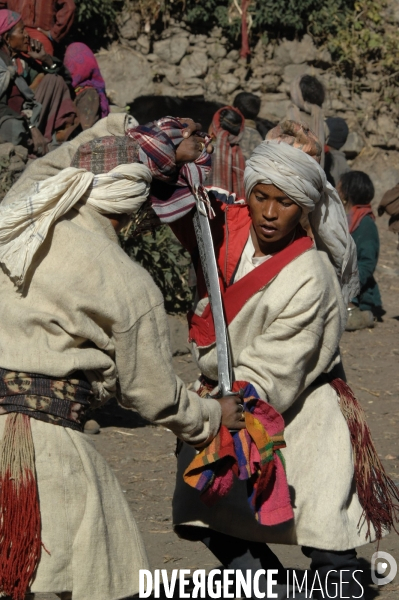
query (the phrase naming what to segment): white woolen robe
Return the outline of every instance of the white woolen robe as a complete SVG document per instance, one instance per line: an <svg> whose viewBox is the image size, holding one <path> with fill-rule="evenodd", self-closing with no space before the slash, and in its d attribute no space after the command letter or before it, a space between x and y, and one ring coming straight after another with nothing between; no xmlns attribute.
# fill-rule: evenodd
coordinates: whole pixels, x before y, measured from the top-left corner
<svg viewBox="0 0 399 600"><path fill-rule="evenodd" d="M196 452L185 444L179 457L176 489L173 500L174 524L204 526L243 539L274 543L296 544L334 551L347 550L366 543L366 526L358 527L362 512L353 481L353 456L348 427L340 409L337 394L329 384L316 382L317 377L340 364L338 344L346 323L346 310L336 274L326 255L313 248L298 257L287 266L266 286L247 301L229 327L235 379L247 381L254 385L261 398L271 403L284 416L286 448L282 450L286 463L286 472L295 517L293 521L276 527L265 527L257 523L247 501L245 483L237 480L228 495L209 508L200 500L199 492L183 481L183 473ZM215 345L200 349L194 344L193 352L199 368L209 378L217 380L217 361ZM249 270L241 262L238 269L238 278ZM204 308L204 300L195 309L199 315ZM242 256L248 262L248 245Z"/></svg>
<svg viewBox="0 0 399 600"><path fill-rule="evenodd" d="M23 293L18 292L7 275L0 268L0 304L2 311L2 324L0 334L0 366L13 371L29 372L64 378L80 370L84 371L96 390L101 390L105 399L117 393L117 381L119 385L119 401L126 408L136 409L144 418L167 427L187 443L204 444L218 432L222 410L217 402L201 399L194 392L190 392L173 372L167 319L161 293L147 272L128 257L118 244L118 238L108 219L86 205L78 205L57 222L38 251L28 272ZM138 529L118 482L110 468L83 433L52 424L31 419L42 526L42 541L49 553L43 551L31 589L32 593L73 591L73 600L119 600L139 592L139 569L149 567ZM2 438L7 415L0 415L0 440Z"/></svg>

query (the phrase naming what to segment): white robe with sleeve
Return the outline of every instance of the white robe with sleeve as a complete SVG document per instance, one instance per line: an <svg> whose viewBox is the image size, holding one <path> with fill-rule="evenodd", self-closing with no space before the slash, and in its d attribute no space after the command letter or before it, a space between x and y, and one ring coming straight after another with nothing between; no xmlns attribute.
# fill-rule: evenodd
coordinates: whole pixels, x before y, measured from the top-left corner
<svg viewBox="0 0 399 600"><path fill-rule="evenodd" d="M188 443L200 445L216 435L220 424L221 409L218 403L200 398L188 390L172 370L168 323L161 293L147 272L125 254L118 244L118 238L108 219L86 206L78 205L53 227L34 259L21 295L4 272L0 269L0 301L2 320L0 335L0 366L5 369L64 378L82 369L104 399L115 394L119 385L119 401L125 407L137 410L144 418L167 427ZM73 592L73 600L118 600L139 592L139 569L149 567L138 529L114 473L83 433L56 425L31 419L42 526L42 541L49 554L43 550L31 592ZM2 438L7 415L0 415L0 439Z"/></svg>
<svg viewBox="0 0 399 600"><path fill-rule="evenodd" d="M183 482L183 473L194 455L193 449L184 445L178 461L177 483L173 501L174 525L194 525L207 527L242 539L274 543L295 544L333 551L347 550L366 543L367 527L361 523L362 510L354 486L353 458L349 430L340 409L337 394L328 383L315 383L316 378L340 364L338 344L346 323L346 311L337 277L326 255L313 248L299 256L288 265L264 288L249 299L229 326L235 380L251 382L262 397L284 416L286 448L282 450L286 463L286 472L295 517L293 521L276 527L261 526L255 519L247 501L245 482L237 480L228 495L209 508L200 499L199 492ZM202 374L217 381L217 363L215 345L201 349L194 345L193 352ZM250 262L249 241L243 253L235 281L255 267ZM204 300L196 308L197 314L202 314Z"/></svg>

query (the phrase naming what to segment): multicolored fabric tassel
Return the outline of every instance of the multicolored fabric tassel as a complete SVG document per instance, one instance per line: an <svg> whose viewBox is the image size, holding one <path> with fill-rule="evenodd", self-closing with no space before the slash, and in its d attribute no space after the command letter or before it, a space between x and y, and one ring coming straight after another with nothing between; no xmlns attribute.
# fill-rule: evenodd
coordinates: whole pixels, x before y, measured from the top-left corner
<svg viewBox="0 0 399 600"><path fill-rule="evenodd" d="M200 491L201 498L209 507L229 492L236 477L247 482L248 500L257 520L263 525L273 526L291 520L294 516L291 504L281 449L285 447L284 436L284 419L270 404L260 400L255 388L247 382L235 382L233 391L243 390L244 402L244 412L246 428L235 433L230 433L226 427L222 426L216 438L194 458L184 473L184 480L192 487Z"/></svg>

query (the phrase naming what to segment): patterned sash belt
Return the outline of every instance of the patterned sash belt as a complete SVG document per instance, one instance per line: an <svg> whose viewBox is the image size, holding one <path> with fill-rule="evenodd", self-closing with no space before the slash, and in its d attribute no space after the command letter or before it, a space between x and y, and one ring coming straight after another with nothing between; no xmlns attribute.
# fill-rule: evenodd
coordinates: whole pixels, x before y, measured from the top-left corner
<svg viewBox="0 0 399 600"><path fill-rule="evenodd" d="M75 372L71 377L63 379L50 377L36 374L11 371L0 368L0 414L11 413L22 413L42 421L82 431L83 427L82 422L84 415L94 398L91 386L82 372Z"/></svg>

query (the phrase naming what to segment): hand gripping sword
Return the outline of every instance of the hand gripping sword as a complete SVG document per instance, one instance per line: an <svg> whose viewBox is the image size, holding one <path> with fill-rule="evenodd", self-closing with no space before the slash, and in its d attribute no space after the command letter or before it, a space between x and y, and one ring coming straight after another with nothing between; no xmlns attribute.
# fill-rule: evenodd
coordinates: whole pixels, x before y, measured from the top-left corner
<svg viewBox="0 0 399 600"><path fill-rule="evenodd" d="M208 195L205 189L201 186L196 185L193 190L196 201L196 205L197 209L194 214L193 219L194 228L198 245L199 253L214 321L216 340L216 346L218 366L218 380L220 391L222 396L235 395L232 391L232 365L230 347L227 329L225 319L216 260L209 220L209 215L213 212Z"/></svg>

